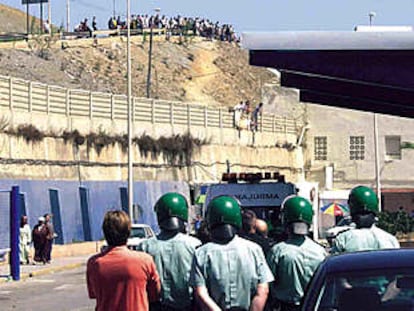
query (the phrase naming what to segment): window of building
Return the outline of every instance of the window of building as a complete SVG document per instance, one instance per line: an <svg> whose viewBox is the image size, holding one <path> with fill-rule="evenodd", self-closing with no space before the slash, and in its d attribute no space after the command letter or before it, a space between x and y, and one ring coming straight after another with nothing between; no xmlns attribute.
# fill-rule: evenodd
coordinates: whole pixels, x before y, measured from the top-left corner
<svg viewBox="0 0 414 311"><path fill-rule="evenodd" d="M385 138L386 156L391 159L401 159L401 137L399 136L385 136Z"/></svg>
<svg viewBox="0 0 414 311"><path fill-rule="evenodd" d="M314 154L315 160L327 160L327 137L325 136L317 136L319 137L314 137Z"/></svg>
<svg viewBox="0 0 414 311"><path fill-rule="evenodd" d="M350 136L349 151L350 160L364 160L365 158L365 137L363 136Z"/></svg>

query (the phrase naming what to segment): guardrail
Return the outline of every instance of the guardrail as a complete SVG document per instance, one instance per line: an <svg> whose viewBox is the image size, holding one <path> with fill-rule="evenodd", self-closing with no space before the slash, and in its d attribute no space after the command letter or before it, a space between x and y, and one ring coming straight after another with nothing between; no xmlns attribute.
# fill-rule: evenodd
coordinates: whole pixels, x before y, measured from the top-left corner
<svg viewBox="0 0 414 311"><path fill-rule="evenodd" d="M0 33L0 43L3 42L20 41L24 40L37 38L42 37L48 37L52 36L55 38L65 40L84 38L100 38L114 36L127 36L127 29L118 28L113 30L107 29L92 31L75 31L69 32L65 31L61 32L54 32L51 34L41 33L43 34L31 34L27 35L27 33ZM133 36L138 35L143 35L148 36L152 33L154 36L167 35L167 29L163 28L146 28L144 29L131 29L129 33ZM176 35L180 34L181 30L177 29L172 29L168 31L171 35Z"/></svg>
<svg viewBox="0 0 414 311"><path fill-rule="evenodd" d="M113 30L108 29L106 30L99 30L88 32L90 31L75 32L77 31L71 32L62 32L60 35L61 39L96 37L120 36L127 36L127 29L118 28ZM148 28L143 29L130 29L130 35L150 35L152 29ZM156 36L166 34L167 28L153 28L152 31L153 35Z"/></svg>
<svg viewBox="0 0 414 311"><path fill-rule="evenodd" d="M16 33L1 33L0 36L0 43L7 42L21 41L26 39L27 37L27 35L26 34Z"/></svg>
<svg viewBox="0 0 414 311"><path fill-rule="evenodd" d="M21 111L65 115L69 117L78 117L99 118L118 120L127 120L127 96L59 87L10 77L0 76L0 108L7 108L12 111ZM188 103L132 97L132 120L138 122L148 122L160 124L164 124L222 128L233 128L233 113L227 108L218 108L192 103ZM297 134L299 128L304 125L298 121L274 115L264 115L259 118L259 131L263 132Z"/></svg>

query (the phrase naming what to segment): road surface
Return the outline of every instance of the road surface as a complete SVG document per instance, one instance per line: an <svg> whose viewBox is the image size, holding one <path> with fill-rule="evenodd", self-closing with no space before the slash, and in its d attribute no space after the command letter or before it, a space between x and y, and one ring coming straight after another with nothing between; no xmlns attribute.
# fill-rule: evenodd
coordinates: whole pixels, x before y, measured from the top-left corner
<svg viewBox="0 0 414 311"><path fill-rule="evenodd" d="M85 266L79 268L42 276L36 276L23 281L3 283L0 284L0 309L3 311L15 310L40 311L53 311L57 310L66 311L72 311L76 310L81 311L94 310L95 305L95 301L88 298L87 293L85 277Z"/></svg>

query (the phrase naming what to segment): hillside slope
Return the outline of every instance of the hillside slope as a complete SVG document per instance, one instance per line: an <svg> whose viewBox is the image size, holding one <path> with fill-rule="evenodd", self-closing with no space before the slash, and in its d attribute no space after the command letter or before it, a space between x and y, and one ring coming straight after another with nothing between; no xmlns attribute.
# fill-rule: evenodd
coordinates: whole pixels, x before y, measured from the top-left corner
<svg viewBox="0 0 414 311"><path fill-rule="evenodd" d="M0 28L0 33L5 32L26 33L27 29L26 12L21 11L17 9L1 4L0 5L0 21L1 19ZM31 25L35 21L39 23L38 19L33 20L31 16L29 22Z"/></svg>
<svg viewBox="0 0 414 311"><path fill-rule="evenodd" d="M215 105L233 106L241 100L249 100L256 103L260 101L261 85L276 78L265 69L252 67L248 63L248 52L237 45L225 42L209 41L197 37L184 43L167 41L159 37L154 41L152 59L152 97L163 99L196 102ZM74 47L63 46L59 41L46 48L40 48L41 44L35 41L31 42L29 49L21 50L0 48L0 74L66 87L121 94L126 94L126 44L124 38L114 37L110 39L98 39L98 44L94 44L92 39L84 40L82 45ZM141 37L134 41L131 48L133 96L145 97L148 66L148 53L149 47L148 38ZM25 17L24 13L10 8L7 15L3 15L6 25L11 18L17 24L25 24L18 21Z"/></svg>

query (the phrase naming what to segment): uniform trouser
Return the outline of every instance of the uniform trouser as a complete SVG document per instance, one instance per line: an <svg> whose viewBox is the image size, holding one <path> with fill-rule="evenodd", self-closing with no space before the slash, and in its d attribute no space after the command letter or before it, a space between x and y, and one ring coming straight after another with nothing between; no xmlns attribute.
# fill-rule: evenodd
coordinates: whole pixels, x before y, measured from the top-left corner
<svg viewBox="0 0 414 311"><path fill-rule="evenodd" d="M300 311L300 307L301 306L290 303L288 303L278 300L276 302L275 300L270 308L268 308L269 310L278 311Z"/></svg>
<svg viewBox="0 0 414 311"><path fill-rule="evenodd" d="M280 302L280 311L300 311L300 306L294 304L288 303Z"/></svg>
<svg viewBox="0 0 414 311"><path fill-rule="evenodd" d="M183 307L177 308L172 308L174 307L164 305L158 302L159 303L151 303L150 306L150 311L182 311L192 311L197 309L192 306L190 306L186 308L181 308Z"/></svg>

